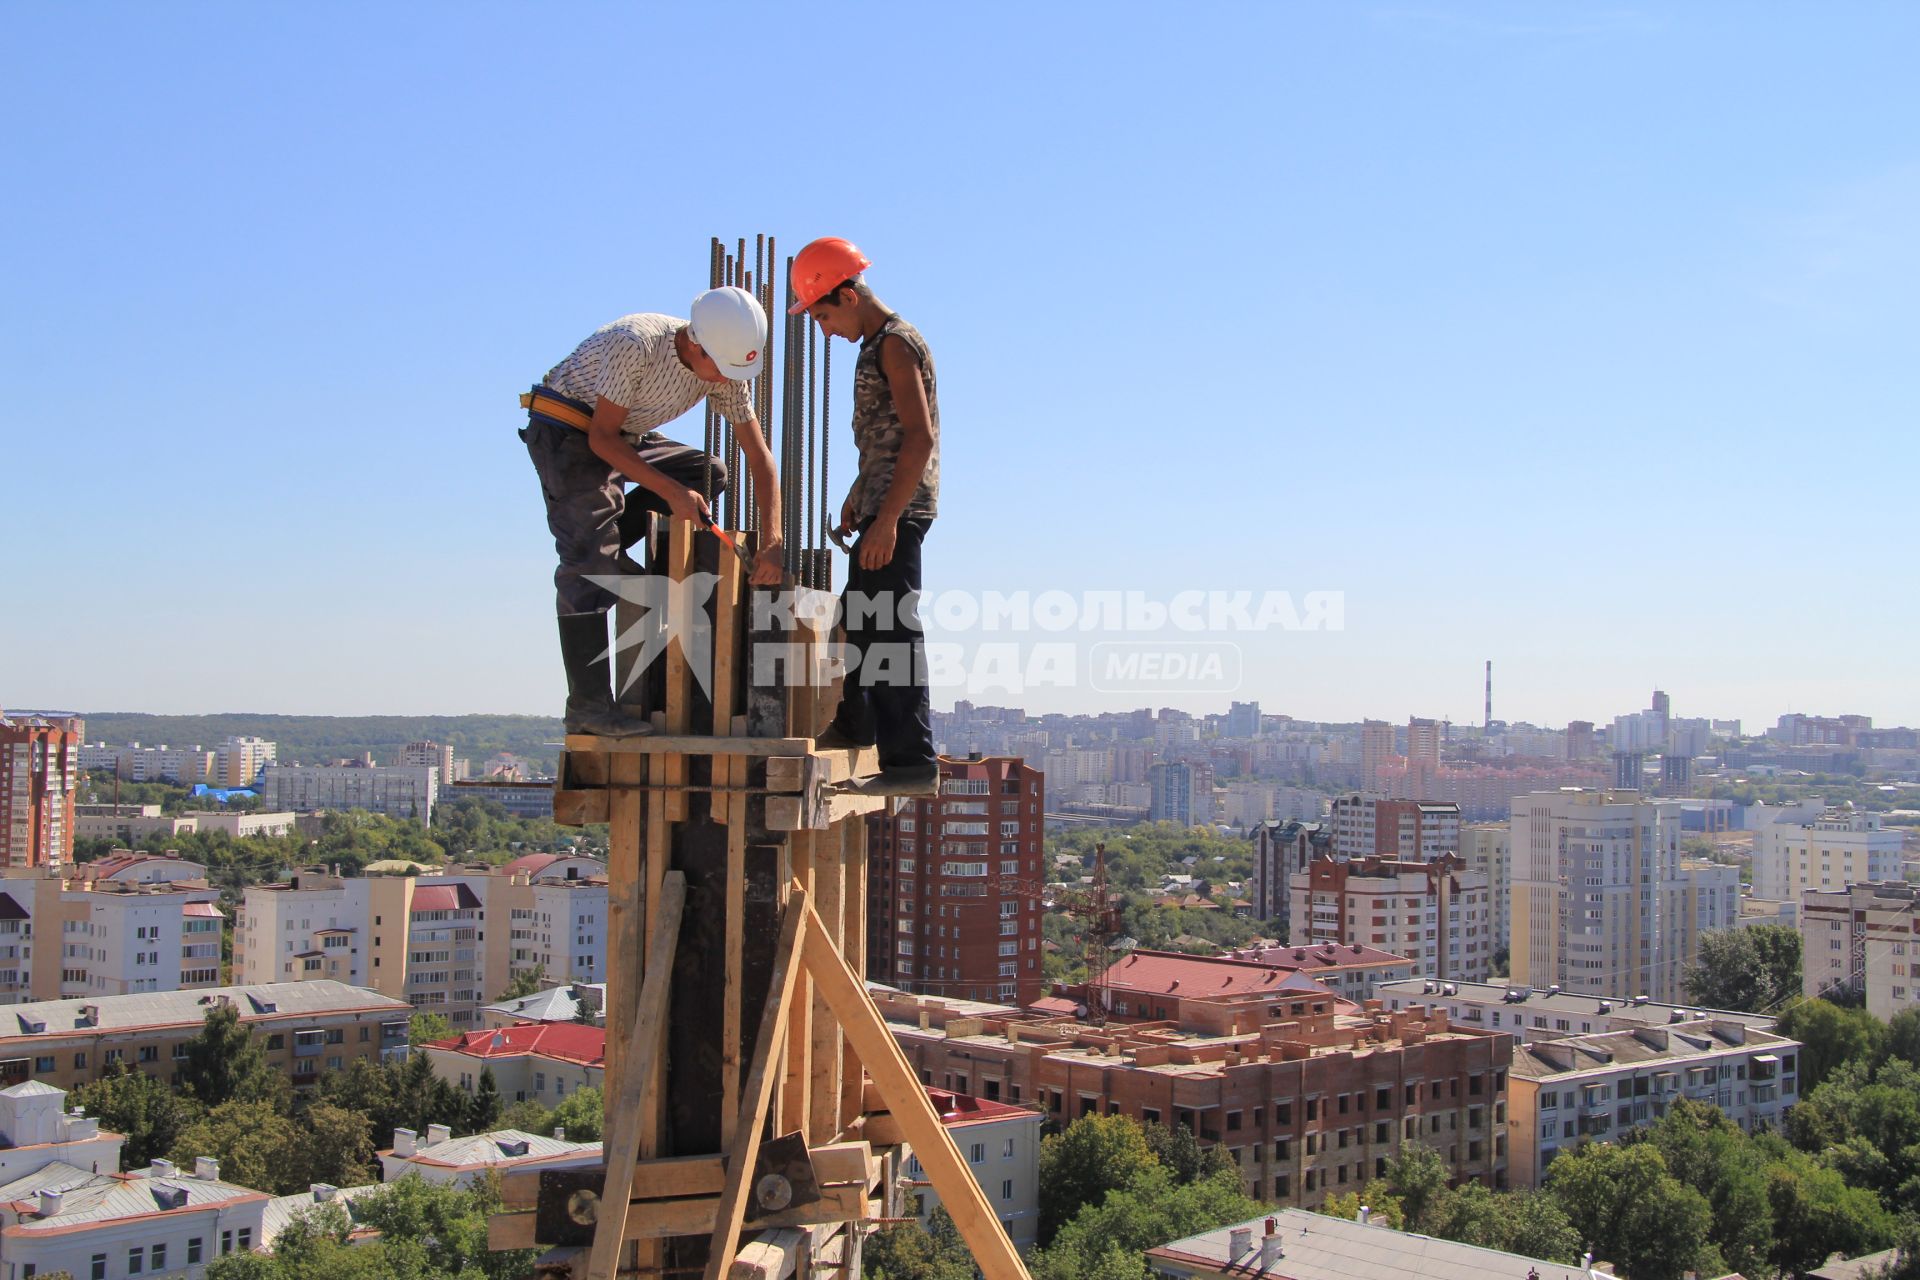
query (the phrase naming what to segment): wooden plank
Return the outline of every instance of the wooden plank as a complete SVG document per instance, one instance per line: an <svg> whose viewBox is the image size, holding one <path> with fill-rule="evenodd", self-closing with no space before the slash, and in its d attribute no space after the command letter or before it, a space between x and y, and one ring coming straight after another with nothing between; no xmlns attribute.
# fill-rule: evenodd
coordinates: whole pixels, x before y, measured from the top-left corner
<svg viewBox="0 0 1920 1280"><path fill-rule="evenodd" d="M829 1143L840 1128L841 1072L843 1061L843 1045L838 1026L819 989L815 984L810 1019L808 1138L811 1143ZM836 951L843 949L845 869L839 832L827 831L812 839L814 878L812 900L818 921L824 922Z"/></svg>
<svg viewBox="0 0 1920 1280"><path fill-rule="evenodd" d="M768 829L775 831L827 830L837 823L888 809L893 797L860 795L855 793L826 792L818 797L818 803L810 804L806 795L769 795L766 800Z"/></svg>
<svg viewBox="0 0 1920 1280"><path fill-rule="evenodd" d="M823 1184L858 1182L863 1185L870 1185L869 1161L872 1153L870 1144L864 1141L831 1142L810 1148L809 1155L816 1181Z"/></svg>
<svg viewBox="0 0 1920 1280"><path fill-rule="evenodd" d="M768 1231L757 1239L742 1245L727 1274L727 1280L782 1280L796 1274L801 1260L811 1252L810 1234L798 1228L781 1228Z"/></svg>
<svg viewBox="0 0 1920 1280"><path fill-rule="evenodd" d="M745 568L735 555L722 553L718 559L718 581L715 594L712 651L713 668L710 682L712 699L712 725L716 735L725 734L735 711L735 694L738 683L737 660L744 638L739 602Z"/></svg>
<svg viewBox="0 0 1920 1280"><path fill-rule="evenodd" d="M867 1114L861 1131L864 1138L876 1147L893 1146L906 1140L904 1127L890 1112L877 1112Z"/></svg>
<svg viewBox="0 0 1920 1280"><path fill-rule="evenodd" d="M724 1182L724 1161L719 1155L663 1157L635 1163L629 1197L633 1201L719 1193ZM536 1168L505 1172L501 1176L501 1206L505 1211L537 1208L541 1170Z"/></svg>
<svg viewBox="0 0 1920 1280"><path fill-rule="evenodd" d="M487 1223L487 1242L490 1251L522 1250L537 1247L537 1212L532 1210L490 1214Z"/></svg>
<svg viewBox="0 0 1920 1280"><path fill-rule="evenodd" d="M985 1195L936 1112L924 1088L862 984L833 946L815 918L802 933L802 953L807 971L823 993L870 1075L874 1078L966 1244L985 1280L1029 1280L1025 1267Z"/></svg>
<svg viewBox="0 0 1920 1280"><path fill-rule="evenodd" d="M688 654L680 643L672 643L666 649L666 728L670 735L684 736L693 733L691 704L693 699L692 669ZM675 519L667 544L668 576L676 583L685 581L692 572L694 528L692 522ZM687 761L681 752L667 755L667 772L663 782L671 788L687 782ZM684 791L668 790L667 795L667 817L670 822L684 822L688 816L688 797Z"/></svg>
<svg viewBox="0 0 1920 1280"><path fill-rule="evenodd" d="M857 975L866 976L868 888L867 824L862 818L838 822L833 830L841 842L847 887L845 895L845 919L840 950L848 965ZM843 1125L862 1113L865 1075L857 1056L842 1035L842 1077L840 1119Z"/></svg>
<svg viewBox="0 0 1920 1280"><path fill-rule="evenodd" d="M768 757L767 787L769 791L791 793L807 790L806 784L811 778L830 785L880 772L876 748L816 749L808 755Z"/></svg>
<svg viewBox="0 0 1920 1280"><path fill-rule="evenodd" d="M798 959L808 925L812 924L804 890L796 890L788 901L750 1071L743 1093L742 1112L728 1151L727 1181L721 1196L717 1222L714 1227L705 1274L707 1280L718 1280L730 1263L737 1247L759 1148L772 1098L776 1062L795 994L795 985L802 967Z"/></svg>
<svg viewBox="0 0 1920 1280"><path fill-rule="evenodd" d="M727 827L724 964L726 979L722 1010L722 1098L721 1127L723 1147L731 1142L740 1107L741 1048L743 1008L747 804L745 795L731 795L726 799ZM745 760L717 756L712 764L717 774L730 780L736 776L744 783L747 768Z"/></svg>
<svg viewBox="0 0 1920 1280"><path fill-rule="evenodd" d="M609 957L634 959L644 954L644 906L642 793L627 788L642 781L643 759L635 755L609 759L610 813L609 842ZM634 1004L629 986L640 981L628 963L610 963L606 970L607 1029L603 1079L617 1079L624 1047L632 1039ZM610 1132L615 1120L609 1091L603 1132Z"/></svg>
<svg viewBox="0 0 1920 1280"><path fill-rule="evenodd" d="M637 1240L648 1241L680 1236L705 1234L711 1230L719 1200L718 1196L700 1196L675 1199L645 1201L630 1206L622 1245Z"/></svg>
<svg viewBox="0 0 1920 1280"><path fill-rule="evenodd" d="M650 930L647 952L634 1013L635 1041L623 1059L621 1076L606 1078L607 1091L613 1095L613 1126L604 1145L607 1164L601 1211L588 1268L588 1280L613 1280L624 1235L624 1219L618 1206L629 1205L641 1140L641 1119L660 1058L668 1003L669 981L686 891L685 878L677 871L665 875ZM614 1220L622 1225L611 1232L600 1229Z"/></svg>
<svg viewBox="0 0 1920 1280"><path fill-rule="evenodd" d="M660 928L660 914L657 909L670 861L670 830L663 796L656 792L647 794L645 803L646 829L643 870L646 916L643 936L649 953ZM645 1083L639 1121L639 1148L642 1156L657 1156L665 1111L664 1081L665 1053L652 1059L650 1077ZM663 784L666 762L670 757L654 756L646 758L644 765L652 783ZM637 956L643 954L637 949L625 955Z"/></svg>
<svg viewBox="0 0 1920 1280"><path fill-rule="evenodd" d="M794 1004L787 1025L786 1056L776 1128L781 1133L807 1128L810 1116L810 1076L808 1065L811 1044L812 1000L811 983L803 971L796 982ZM813 893L813 833L800 830L789 837L787 844L795 892Z"/></svg>
<svg viewBox="0 0 1920 1280"><path fill-rule="evenodd" d="M794 756L806 754L812 747L811 739L791 736L727 736L679 735L668 732L658 732L644 736L614 738L591 735L567 734L563 743L568 751L599 751L614 757L622 755L671 753L762 756Z"/></svg>
<svg viewBox="0 0 1920 1280"><path fill-rule="evenodd" d="M821 1187L821 1199L806 1205L752 1219L746 1226L754 1228L797 1226L859 1220L872 1215L866 1188L858 1183L845 1183ZM723 1270L710 1273L714 1278L725 1274Z"/></svg>

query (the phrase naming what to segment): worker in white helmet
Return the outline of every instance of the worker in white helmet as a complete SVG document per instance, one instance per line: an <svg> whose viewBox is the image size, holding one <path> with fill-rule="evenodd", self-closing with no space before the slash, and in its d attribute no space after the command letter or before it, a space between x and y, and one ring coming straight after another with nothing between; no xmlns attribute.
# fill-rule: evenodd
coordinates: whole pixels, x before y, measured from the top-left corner
<svg viewBox="0 0 1920 1280"><path fill-rule="evenodd" d="M646 733L650 725L619 710L611 691L607 619L615 595L591 579L621 574L625 551L644 537L649 512L705 523L712 519L707 495L723 492L729 480L724 460L666 438L657 430L704 400L733 426L753 479L763 543L750 577L755 585L778 585L782 575L781 506L775 466L744 384L763 370L768 320L758 302L742 288L711 289L694 300L689 320L649 313L627 315L595 331L522 398L530 419L520 433L537 470L559 561L555 576L561 645L568 683L566 731L616 736Z"/></svg>

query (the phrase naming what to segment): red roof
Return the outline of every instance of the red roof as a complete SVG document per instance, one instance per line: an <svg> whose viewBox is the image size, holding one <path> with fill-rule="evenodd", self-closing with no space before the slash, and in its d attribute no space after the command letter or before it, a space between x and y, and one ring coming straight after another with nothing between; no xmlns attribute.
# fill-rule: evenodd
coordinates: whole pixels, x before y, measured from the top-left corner
<svg viewBox="0 0 1920 1280"><path fill-rule="evenodd" d="M467 909L479 908L482 904L468 885L461 884L424 886L416 888L410 909L414 912Z"/></svg>
<svg viewBox="0 0 1920 1280"><path fill-rule="evenodd" d="M183 908L183 916L224 918L223 914L215 904L210 902L187 903Z"/></svg>
<svg viewBox="0 0 1920 1280"><path fill-rule="evenodd" d="M1233 953L1232 958L1290 969L1309 969L1353 965L1411 964L1410 959L1382 949L1362 944L1321 943L1302 947L1275 946L1244 949Z"/></svg>
<svg viewBox="0 0 1920 1280"><path fill-rule="evenodd" d="M503 870L509 875L523 873L535 875L553 863L561 860L561 856L550 853L533 853L523 855L505 864Z"/></svg>
<svg viewBox="0 0 1920 1280"><path fill-rule="evenodd" d="M999 1120L1014 1116L1034 1116L1038 1119L1038 1113L1024 1108L928 1086L927 1093L944 1125L950 1127Z"/></svg>
<svg viewBox="0 0 1920 1280"><path fill-rule="evenodd" d="M606 1034L605 1029L572 1023L544 1023L523 1025L489 1031L474 1031L430 1043L430 1047L482 1058L500 1058L535 1054L553 1059L594 1066L604 1065Z"/></svg>
<svg viewBox="0 0 1920 1280"><path fill-rule="evenodd" d="M1026 1007L1031 1011L1042 1014L1051 1015L1074 1016L1081 1007L1076 1001L1063 997L1043 997L1032 1002Z"/></svg>
<svg viewBox="0 0 1920 1280"><path fill-rule="evenodd" d="M1216 957L1194 956L1142 949L1132 952L1106 970L1105 981L1111 990L1181 996L1187 998L1268 994L1283 991L1326 990L1291 968Z"/></svg>

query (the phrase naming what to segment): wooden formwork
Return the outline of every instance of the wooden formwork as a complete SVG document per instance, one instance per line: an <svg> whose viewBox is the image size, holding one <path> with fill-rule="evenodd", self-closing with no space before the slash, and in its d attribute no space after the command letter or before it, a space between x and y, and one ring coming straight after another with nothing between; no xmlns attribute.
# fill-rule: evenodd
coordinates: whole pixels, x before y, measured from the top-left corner
<svg viewBox="0 0 1920 1280"><path fill-rule="evenodd" d="M861 1222L900 1213L891 1178L901 1140L910 1142L989 1280L1026 1277L1018 1256L865 990L866 816L889 801L833 791L834 784L877 771L873 749L820 751L812 740L831 713L838 691L812 677L826 668L826 614L747 587L744 566L708 532L659 521L649 539L651 572L680 589L652 598L679 612L663 619L677 639L642 673L616 658L625 703L654 720L655 733L635 738L567 737L555 800L558 821L610 824L605 1163L600 1168L509 1175L489 1236L494 1248L556 1247L539 1262L541 1280L683 1275L752 1280L791 1275L859 1275ZM615 630L644 636L664 611L622 605ZM712 679L700 680L701 623L709 636Z"/></svg>

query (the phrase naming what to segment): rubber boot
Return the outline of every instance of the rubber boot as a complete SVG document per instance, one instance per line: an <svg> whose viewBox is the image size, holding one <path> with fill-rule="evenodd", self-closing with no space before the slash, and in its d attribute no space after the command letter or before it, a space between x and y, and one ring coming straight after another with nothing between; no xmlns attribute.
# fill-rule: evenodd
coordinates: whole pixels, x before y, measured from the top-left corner
<svg viewBox="0 0 1920 1280"><path fill-rule="evenodd" d="M652 732L650 722L619 709L611 695L611 662L608 643L607 615L602 612L558 616L560 639L568 686L565 720L566 732L614 737L637 736Z"/></svg>

